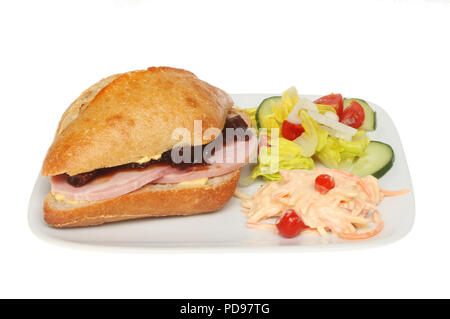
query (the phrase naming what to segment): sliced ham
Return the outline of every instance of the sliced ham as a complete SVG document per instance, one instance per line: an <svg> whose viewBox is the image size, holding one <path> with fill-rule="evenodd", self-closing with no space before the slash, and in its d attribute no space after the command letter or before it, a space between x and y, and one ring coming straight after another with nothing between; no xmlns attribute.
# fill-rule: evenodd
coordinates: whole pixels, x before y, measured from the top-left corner
<svg viewBox="0 0 450 319"><path fill-rule="evenodd" d="M209 164L223 164L221 163L229 164L245 164L252 161L256 160L258 140L254 132L247 141L243 140L234 141L233 143L228 143L219 149L215 150L214 154L206 160Z"/></svg>
<svg viewBox="0 0 450 319"><path fill-rule="evenodd" d="M213 177L227 174L244 166L257 155L257 139L255 135L252 135L248 141L241 140L226 144L220 149L215 151L214 155L207 160L210 165L200 166L195 166L185 170L173 169L172 171L168 172L161 178L153 182L156 183L177 183L199 179Z"/></svg>
<svg viewBox="0 0 450 319"><path fill-rule="evenodd" d="M74 187L68 183L64 175L59 175L51 177L51 192L63 195L70 200L77 200L98 201L116 197L133 191L161 177L173 169L170 165L153 165L143 169L139 169L119 170L109 174L95 178L92 182L80 187Z"/></svg>
<svg viewBox="0 0 450 319"><path fill-rule="evenodd" d="M154 183L162 184L177 183L199 179L213 177L227 174L240 168L246 164L244 163L232 163L230 164L214 164L210 165L198 166L184 170L173 168L173 171L168 172L165 176L153 182Z"/></svg>
<svg viewBox="0 0 450 319"><path fill-rule="evenodd" d="M67 200L75 200L98 201L120 196L136 190L149 183L176 183L208 177L220 176L229 173L242 167L249 162L250 158L255 156L257 152L257 138L253 134L248 141L238 141L225 145L207 160L210 164L202 166L197 166L184 170L177 169L167 164L159 164L151 165L143 169L129 169L119 170L97 177L87 184L80 187L74 187L67 182L66 176L60 175L51 177L51 189L53 193L64 195Z"/></svg>

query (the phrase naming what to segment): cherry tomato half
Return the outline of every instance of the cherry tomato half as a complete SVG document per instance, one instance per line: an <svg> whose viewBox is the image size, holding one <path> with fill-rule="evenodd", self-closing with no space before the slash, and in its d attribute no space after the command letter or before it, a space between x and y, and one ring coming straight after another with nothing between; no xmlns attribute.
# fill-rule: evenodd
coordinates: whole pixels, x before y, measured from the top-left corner
<svg viewBox="0 0 450 319"><path fill-rule="evenodd" d="M294 140L298 137L305 131L302 125L300 124L295 124L286 120L282 122L281 134L283 138L290 140Z"/></svg>
<svg viewBox="0 0 450 319"><path fill-rule="evenodd" d="M335 182L333 177L327 174L321 174L316 177L315 182L315 190L322 194L325 194L335 187Z"/></svg>
<svg viewBox="0 0 450 319"><path fill-rule="evenodd" d="M354 101L352 101L350 105L345 109L340 117L340 122L354 128L358 128L361 127L364 121L365 117L364 109L362 107L358 102Z"/></svg>
<svg viewBox="0 0 450 319"><path fill-rule="evenodd" d="M319 104L328 105L334 107L338 116L340 117L343 111L343 98L341 94L333 94L333 93L326 96L324 96L314 101L314 103Z"/></svg>
<svg viewBox="0 0 450 319"><path fill-rule="evenodd" d="M291 209L287 209L281 217L276 225L279 231L280 235L287 238L291 238L295 237L308 227L304 223L302 219L295 210Z"/></svg>

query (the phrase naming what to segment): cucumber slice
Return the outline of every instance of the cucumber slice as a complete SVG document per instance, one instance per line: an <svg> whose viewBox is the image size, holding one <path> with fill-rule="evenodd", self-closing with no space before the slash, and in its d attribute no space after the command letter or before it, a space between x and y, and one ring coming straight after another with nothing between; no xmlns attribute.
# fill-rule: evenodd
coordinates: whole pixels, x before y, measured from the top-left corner
<svg viewBox="0 0 450 319"><path fill-rule="evenodd" d="M278 102L281 98L281 96L272 96L274 97L270 97L263 100L257 109L255 116L256 121L258 129L263 128L271 128L268 126L270 126L267 120L267 117L272 114L272 104Z"/></svg>
<svg viewBox="0 0 450 319"><path fill-rule="evenodd" d="M393 166L394 160L394 154L393 150L391 146L382 142L376 141L371 141L368 145L366 149L364 154L354 163L352 168L350 172L360 177L363 177L368 175L372 175L377 178L381 178Z"/></svg>
<svg viewBox="0 0 450 319"><path fill-rule="evenodd" d="M359 129L359 130L372 131L376 129L376 112L371 108L367 102L361 99L351 98L344 98L343 105L344 110L350 105L351 101L355 101L359 103L363 108L365 113L365 118L364 122L360 128Z"/></svg>

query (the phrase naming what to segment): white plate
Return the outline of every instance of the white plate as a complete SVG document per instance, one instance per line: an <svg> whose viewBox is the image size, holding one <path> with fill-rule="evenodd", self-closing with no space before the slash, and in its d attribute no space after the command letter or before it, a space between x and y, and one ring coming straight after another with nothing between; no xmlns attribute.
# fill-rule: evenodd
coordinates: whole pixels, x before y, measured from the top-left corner
<svg viewBox="0 0 450 319"><path fill-rule="evenodd" d="M376 236L365 240L353 241L343 240L334 236L324 239L314 234L302 235L293 239L285 239L268 231L255 230L246 228L246 216L242 213L239 200L233 197L222 210L213 213L182 217L162 217L111 223L96 227L65 229L56 229L47 226L43 220L42 207L43 201L50 188L49 179L42 177L38 178L31 197L29 207L29 224L34 234L43 239L56 243L89 248L123 248L132 249L175 250L234 248L248 248L255 250L262 248L282 249L294 251L342 249L371 247L391 243L405 236L411 229L414 221L415 209L411 180L400 138L392 121L385 111L375 104L369 103L377 113L377 130L369 134L371 139L386 142L393 147L395 154L395 162L393 167L380 181L380 186L385 189L394 190L409 188L412 192L400 197L387 198L378 206L386 225L383 231ZM272 95L264 94L238 94L232 95L237 107L255 107L265 98ZM255 184L242 190L252 194L260 185ZM305 96L312 99L316 96Z"/></svg>

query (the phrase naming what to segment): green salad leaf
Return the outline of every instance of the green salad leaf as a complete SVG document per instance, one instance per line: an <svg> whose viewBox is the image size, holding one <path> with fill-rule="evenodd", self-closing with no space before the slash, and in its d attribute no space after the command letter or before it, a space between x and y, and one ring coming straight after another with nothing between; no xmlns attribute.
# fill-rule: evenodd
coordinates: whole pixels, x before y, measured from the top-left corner
<svg viewBox="0 0 450 319"><path fill-rule="evenodd" d="M352 141L348 141L330 136L327 137L324 147L315 154L315 155L326 167L347 170L350 168L355 159L363 154L370 141L365 132L366 131L359 131L353 136Z"/></svg>
<svg viewBox="0 0 450 319"><path fill-rule="evenodd" d="M302 125L305 131L301 136L294 140L294 143L298 144L300 147L301 154L306 157L310 157L318 151L322 150L326 144L328 133L325 129L321 128L320 125L309 116L306 110L302 110L300 113L300 117L302 121Z"/></svg>
<svg viewBox="0 0 450 319"><path fill-rule="evenodd" d="M300 146L293 142L283 138L273 139L270 139L270 146L261 146L258 158L258 163L254 168L250 177L253 180L259 176L263 176L266 180L273 181L277 181L281 180L280 170L305 169L311 169L315 167L314 160L310 157L304 157L301 152ZM276 145L278 142L278 148Z"/></svg>
<svg viewBox="0 0 450 319"><path fill-rule="evenodd" d="M283 121L286 120L289 114L292 110L299 99L297 91L295 87L291 87L283 93L282 98L278 102L273 104L272 109L273 118L277 123L279 128L281 128Z"/></svg>

